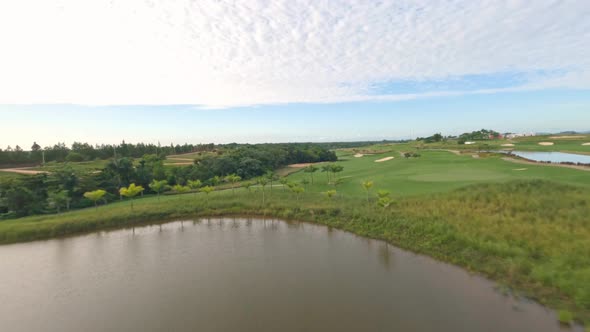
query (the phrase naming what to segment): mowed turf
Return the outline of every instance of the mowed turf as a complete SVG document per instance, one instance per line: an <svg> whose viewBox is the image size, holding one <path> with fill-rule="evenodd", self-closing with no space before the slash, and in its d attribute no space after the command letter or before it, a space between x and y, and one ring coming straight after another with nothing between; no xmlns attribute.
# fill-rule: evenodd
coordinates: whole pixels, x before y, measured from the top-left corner
<svg viewBox="0 0 590 332"><path fill-rule="evenodd" d="M394 149L398 151L379 154L367 155L356 159L350 151L339 151L339 165L344 166L344 171L337 175L341 183L336 186L327 184L327 174L320 171L314 173L314 186L307 186L309 191L324 191L336 188L339 194L349 196L364 196L365 192L361 185L362 181L369 180L374 182L373 191L381 189L390 191L393 196L406 196L449 191L467 185L481 183L504 182L512 180L544 179L567 184L590 186L590 172L559 167L554 167L542 165L525 165L509 162L495 156L474 159L470 154L458 155L445 151L419 151L422 157L414 158L403 158L399 152L404 149L404 145L398 145ZM310 174L300 171L287 177L292 181L301 181L304 177L311 181ZM382 162L374 161L391 156L396 158Z"/></svg>

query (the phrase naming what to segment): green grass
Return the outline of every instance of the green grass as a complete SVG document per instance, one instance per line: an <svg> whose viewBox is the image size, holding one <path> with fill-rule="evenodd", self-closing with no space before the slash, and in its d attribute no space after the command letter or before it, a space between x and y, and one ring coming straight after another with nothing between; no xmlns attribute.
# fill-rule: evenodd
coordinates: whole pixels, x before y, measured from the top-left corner
<svg viewBox="0 0 590 332"><path fill-rule="evenodd" d="M558 167L551 167L543 165L524 165L508 162L494 156L486 158L475 159L468 155L459 156L445 151L420 151L422 157L407 159L402 157L397 153L387 153L354 158L350 152L338 151L339 157L343 160L338 162L345 169L339 176L343 182L335 188L341 194L346 196L359 197L365 195L359 183L364 180L374 180L376 189L385 189L390 191L394 197L398 197L440 192L445 192L472 184L492 182L505 182L515 180L549 179L556 182L586 186L590 186L590 173L583 171ZM315 186L308 188L309 192L322 192L335 187L327 184L326 174L318 171L314 175ZM292 181L300 181L305 177L310 180L309 174L301 171L289 176ZM379 163L374 161L389 156L394 156L395 159ZM403 150L404 145L398 145L397 149ZM518 171L525 167L526 171Z"/></svg>

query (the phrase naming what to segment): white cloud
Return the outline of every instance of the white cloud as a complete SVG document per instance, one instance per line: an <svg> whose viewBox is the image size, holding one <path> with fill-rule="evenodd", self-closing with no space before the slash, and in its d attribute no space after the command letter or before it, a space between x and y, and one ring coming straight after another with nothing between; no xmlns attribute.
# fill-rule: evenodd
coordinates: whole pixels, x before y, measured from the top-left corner
<svg viewBox="0 0 590 332"><path fill-rule="evenodd" d="M590 88L590 1L466 1L268 0L227 1L209 0L188 1L130 0L19 0L0 2L0 103L153 104L197 104L209 107L296 102L334 102L381 99L394 100L437 95L465 93L456 91L411 94L388 91L388 95L376 95L369 90L376 83L402 81L429 81L469 75L483 75L501 72L529 72L563 70L567 74L557 77L535 77L521 89L537 89L551 87Z"/></svg>

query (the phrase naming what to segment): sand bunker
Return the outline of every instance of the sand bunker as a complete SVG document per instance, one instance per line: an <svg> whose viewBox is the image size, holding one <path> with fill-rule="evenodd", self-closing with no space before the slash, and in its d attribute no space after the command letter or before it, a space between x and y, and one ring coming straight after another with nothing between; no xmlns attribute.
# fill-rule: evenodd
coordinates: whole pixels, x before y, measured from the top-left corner
<svg viewBox="0 0 590 332"><path fill-rule="evenodd" d="M552 146L555 144L552 142L539 142L538 144L542 146Z"/></svg>
<svg viewBox="0 0 590 332"><path fill-rule="evenodd" d="M525 171L528 169L526 168L521 168L517 169L512 169L515 171Z"/></svg>
<svg viewBox="0 0 590 332"><path fill-rule="evenodd" d="M304 168L309 166L311 165L318 164L320 163L301 163L297 164L291 164L286 167L293 168Z"/></svg>
<svg viewBox="0 0 590 332"><path fill-rule="evenodd" d="M583 143L582 146L590 146L590 142L586 143Z"/></svg>
<svg viewBox="0 0 590 332"><path fill-rule="evenodd" d="M387 157L380 159L374 161L377 162L382 162L394 159L394 157Z"/></svg>
<svg viewBox="0 0 590 332"><path fill-rule="evenodd" d="M4 172L8 172L20 174L29 175L33 175L47 173L49 173L45 171L41 171L33 170L25 168L12 168L8 169L0 169L0 171Z"/></svg>
<svg viewBox="0 0 590 332"><path fill-rule="evenodd" d="M355 158L359 158L365 156L362 154L358 153L354 155Z"/></svg>
<svg viewBox="0 0 590 332"><path fill-rule="evenodd" d="M548 138L553 139L572 139L583 138L587 136L582 136L578 135L576 136L552 136Z"/></svg>
<svg viewBox="0 0 590 332"><path fill-rule="evenodd" d="M516 144L506 143L508 144L503 144L500 146L505 147L514 147L515 145Z"/></svg>

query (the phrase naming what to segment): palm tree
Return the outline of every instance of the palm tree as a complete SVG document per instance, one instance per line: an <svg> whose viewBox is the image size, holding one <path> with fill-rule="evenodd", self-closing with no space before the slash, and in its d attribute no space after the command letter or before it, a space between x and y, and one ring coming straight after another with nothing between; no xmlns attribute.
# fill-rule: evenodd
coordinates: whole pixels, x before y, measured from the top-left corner
<svg viewBox="0 0 590 332"><path fill-rule="evenodd" d="M298 202L299 200L300 194L301 194L306 190L303 187L299 186L294 186L290 189L296 194L296 198Z"/></svg>
<svg viewBox="0 0 590 332"><path fill-rule="evenodd" d="M263 177L258 178L258 183L262 188L262 203L264 206L265 200L265 187L268 183L268 179L267 178L263 176Z"/></svg>
<svg viewBox="0 0 590 332"><path fill-rule="evenodd" d="M95 209L97 209L97 203L106 193L106 191L101 189L98 189L98 190L87 192L84 193L84 197L89 199L93 201L95 205Z"/></svg>
<svg viewBox="0 0 590 332"><path fill-rule="evenodd" d="M227 176L226 175L225 180L226 182L230 182L231 184L232 191L232 195L235 195L235 183L241 181L241 177L235 174L231 174Z"/></svg>
<svg viewBox="0 0 590 332"><path fill-rule="evenodd" d="M200 192L202 192L206 194L206 198L207 206L209 206L209 194L215 190L214 187L210 186L207 186L200 188Z"/></svg>
<svg viewBox="0 0 590 332"><path fill-rule="evenodd" d="M179 184L177 184L172 187L172 190L178 194L183 194L191 190L190 189L188 186L183 186Z"/></svg>
<svg viewBox="0 0 590 332"><path fill-rule="evenodd" d="M149 185L150 189L151 189L157 193L158 201L160 200L160 193L164 191L168 186L168 184L167 180L164 180L158 181L154 179Z"/></svg>
<svg viewBox="0 0 590 332"><path fill-rule="evenodd" d="M304 168L304 172L308 173L310 174L311 182L312 186L314 184L313 173L314 173L319 170L318 169L318 168L313 165L310 165Z"/></svg>
<svg viewBox="0 0 590 332"><path fill-rule="evenodd" d="M326 195L331 201L332 199L336 194L337 193L336 190L329 190L325 192Z"/></svg>
<svg viewBox="0 0 590 332"><path fill-rule="evenodd" d="M187 184L188 186L191 190L195 190L195 196L196 194L196 189L200 188L202 184L203 183L199 180L188 180Z"/></svg>
<svg viewBox="0 0 590 332"><path fill-rule="evenodd" d="M370 190L373 186L373 181L363 181L361 184L365 191L366 191L367 195L367 202L369 202L369 194Z"/></svg>
<svg viewBox="0 0 590 332"><path fill-rule="evenodd" d="M134 205L133 204L133 200L136 195L144 191L144 189L141 185L137 186L133 183L126 188L124 187L119 190L121 196L125 196L126 197L131 198L131 209L133 210Z"/></svg>
<svg viewBox="0 0 590 332"><path fill-rule="evenodd" d="M337 173L342 172L344 168L343 166L334 164L331 164L330 171L334 174L334 178L337 179Z"/></svg>
<svg viewBox="0 0 590 332"><path fill-rule="evenodd" d="M288 185L288 179L286 177L282 177L282 179L281 177L279 181L283 186L283 192L286 188L287 183Z"/></svg>
<svg viewBox="0 0 590 332"><path fill-rule="evenodd" d="M252 182L247 181L242 183L242 187L243 187L249 192L247 193L251 193L251 190Z"/></svg>
<svg viewBox="0 0 590 332"><path fill-rule="evenodd" d="M321 167L321 172L325 172L327 175L328 185L330 182L330 176L331 168L332 164L326 164Z"/></svg>

